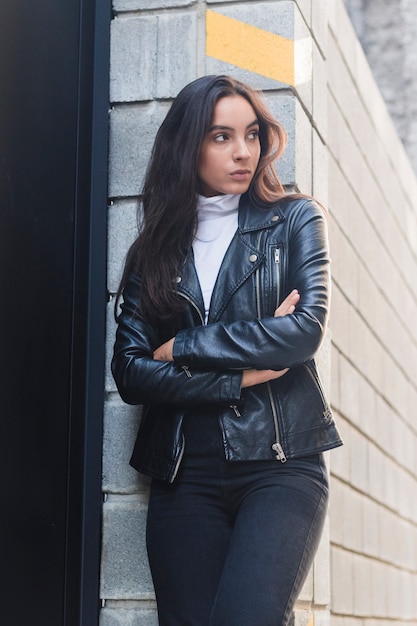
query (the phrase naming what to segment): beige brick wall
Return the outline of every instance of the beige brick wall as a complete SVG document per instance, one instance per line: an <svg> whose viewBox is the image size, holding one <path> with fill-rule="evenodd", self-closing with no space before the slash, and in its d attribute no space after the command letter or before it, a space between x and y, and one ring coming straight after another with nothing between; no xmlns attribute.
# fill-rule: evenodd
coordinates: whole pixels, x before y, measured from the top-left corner
<svg viewBox="0 0 417 626"><path fill-rule="evenodd" d="M366 626L417 623L417 183L345 11L342 0L330 0L329 5L329 30L327 64L328 88L328 127L329 199L333 269L333 294L330 326L332 341L331 399L346 445L332 456L331 506L330 510L332 626Z"/></svg>

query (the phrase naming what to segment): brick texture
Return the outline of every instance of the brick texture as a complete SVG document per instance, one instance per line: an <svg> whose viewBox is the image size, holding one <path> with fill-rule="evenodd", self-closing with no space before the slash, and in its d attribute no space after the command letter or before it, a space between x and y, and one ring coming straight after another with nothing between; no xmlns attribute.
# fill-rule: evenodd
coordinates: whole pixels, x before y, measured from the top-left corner
<svg viewBox="0 0 417 626"><path fill-rule="evenodd" d="M332 499L330 513L332 568L332 624L372 625L389 623L402 624L417 621L416 601L417 575L416 551L417 507L411 495L417 488L416 458L417 440L415 399L417 362L415 326L409 322L417 316L416 218L417 198L416 180L363 53L357 41L342 2L334 2L329 13L328 57L327 61L328 101L329 206L331 223L334 288L331 319L332 347L332 400L345 440L346 447L332 457Z"/></svg>

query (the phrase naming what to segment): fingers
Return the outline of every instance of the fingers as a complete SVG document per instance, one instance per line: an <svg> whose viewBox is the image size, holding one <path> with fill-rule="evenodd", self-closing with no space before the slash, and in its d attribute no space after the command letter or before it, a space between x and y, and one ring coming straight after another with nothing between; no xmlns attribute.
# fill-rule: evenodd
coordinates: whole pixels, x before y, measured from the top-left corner
<svg viewBox="0 0 417 626"><path fill-rule="evenodd" d="M284 300L275 311L274 315L275 317L288 315L293 313L296 307L296 306L300 299L300 295L298 290L294 289Z"/></svg>
<svg viewBox="0 0 417 626"><path fill-rule="evenodd" d="M278 371L274 370L256 370L252 369L243 371L241 388L250 387L270 381L281 377L288 372L289 368L287 368Z"/></svg>
<svg viewBox="0 0 417 626"><path fill-rule="evenodd" d="M279 378L285 375L289 370L289 368L285 368L285 369L273 372L275 373L274 379Z"/></svg>
<svg viewBox="0 0 417 626"><path fill-rule="evenodd" d="M173 361L173 346L175 338L174 337L160 346L154 351L153 356L154 360L165 361Z"/></svg>

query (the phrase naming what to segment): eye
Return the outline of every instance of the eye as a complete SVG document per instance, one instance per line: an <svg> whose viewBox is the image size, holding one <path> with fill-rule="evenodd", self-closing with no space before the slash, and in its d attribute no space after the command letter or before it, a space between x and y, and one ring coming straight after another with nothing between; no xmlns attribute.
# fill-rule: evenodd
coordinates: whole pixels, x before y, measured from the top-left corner
<svg viewBox="0 0 417 626"><path fill-rule="evenodd" d="M248 138L253 140L258 139L259 135L259 129L255 129L251 131L250 131L248 135Z"/></svg>
<svg viewBox="0 0 417 626"><path fill-rule="evenodd" d="M220 133L216 135L213 138L215 142L223 142L227 140L228 139L228 135L224 133Z"/></svg>

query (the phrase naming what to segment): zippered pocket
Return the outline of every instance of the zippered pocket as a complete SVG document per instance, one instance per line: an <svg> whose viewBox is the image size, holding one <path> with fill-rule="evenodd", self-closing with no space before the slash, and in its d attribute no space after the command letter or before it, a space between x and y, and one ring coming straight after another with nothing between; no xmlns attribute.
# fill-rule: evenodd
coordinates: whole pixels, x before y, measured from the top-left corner
<svg viewBox="0 0 417 626"><path fill-rule="evenodd" d="M264 301L267 306L268 315L273 315L275 311L278 307L282 299L283 281L283 262L284 258L282 245L275 243L274 244L270 244L268 252L268 266L264 286L265 290L262 296Z"/></svg>
<svg viewBox="0 0 417 626"><path fill-rule="evenodd" d="M278 308L280 300L280 294L281 282L280 278L281 266L281 248L277 247L273 250L274 254L274 263L275 285L276 292L275 305L275 309Z"/></svg>
<svg viewBox="0 0 417 626"><path fill-rule="evenodd" d="M275 434L276 442L272 445L272 449L276 455L275 459L282 463L286 463L287 459L281 444L280 437L280 430L278 420L278 410L275 401L270 382L266 383L274 422Z"/></svg>
<svg viewBox="0 0 417 626"><path fill-rule="evenodd" d="M320 378L311 361L305 363L304 366L305 369L314 383L316 388L320 395L323 408L323 417L326 422L332 421L332 415L330 407L325 395Z"/></svg>

